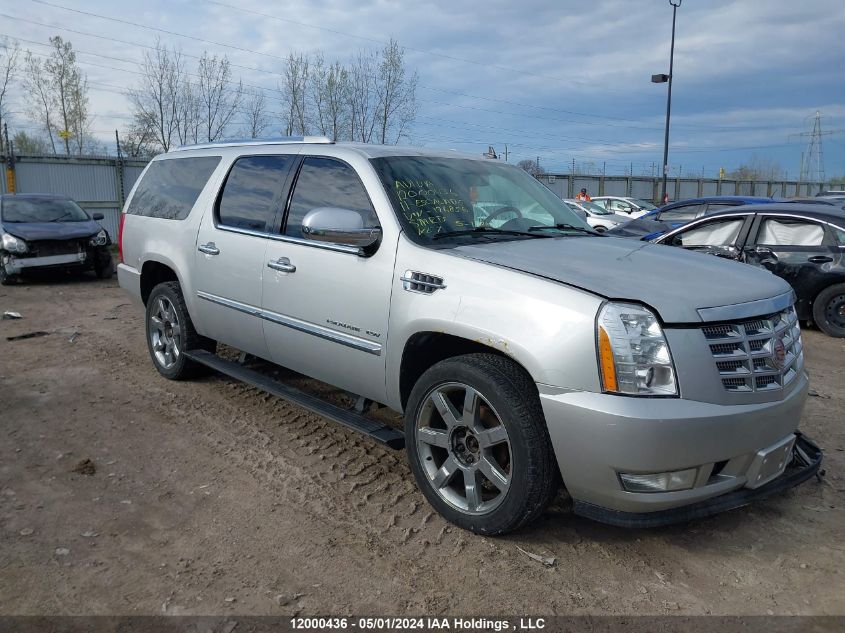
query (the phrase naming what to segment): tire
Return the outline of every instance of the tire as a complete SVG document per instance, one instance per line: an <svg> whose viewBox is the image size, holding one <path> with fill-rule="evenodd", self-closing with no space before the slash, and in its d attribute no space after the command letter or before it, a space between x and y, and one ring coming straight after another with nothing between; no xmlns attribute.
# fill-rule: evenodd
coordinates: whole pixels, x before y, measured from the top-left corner
<svg viewBox="0 0 845 633"><path fill-rule="evenodd" d="M10 276L6 271L5 266L0 260L0 285L4 286L8 286L14 284L16 280L16 276Z"/></svg>
<svg viewBox="0 0 845 633"><path fill-rule="evenodd" d="M845 337L845 283L839 283L828 287L820 292L813 303L813 318L816 324L822 331L830 336L840 338Z"/></svg>
<svg viewBox="0 0 845 633"><path fill-rule="evenodd" d="M111 278L114 274L115 269L113 261L110 254L104 266L95 266L94 271L98 279L107 279Z"/></svg>
<svg viewBox="0 0 845 633"><path fill-rule="evenodd" d="M481 534L496 535L516 530L535 520L553 500L560 487L560 477L535 385L523 369L511 360L492 354L471 354L443 360L427 370L412 389L405 415L406 444L409 463L418 485L431 505L447 520L464 529ZM470 416L462 414L467 408L474 413Z"/></svg>
<svg viewBox="0 0 845 633"><path fill-rule="evenodd" d="M146 309L146 336L149 353L155 367L162 376L171 380L184 380L209 373L208 368L187 358L183 352L187 350L202 349L214 353L216 349L216 342L200 335L195 330L189 315L179 283L174 281L161 283L154 287L148 299Z"/></svg>
<svg viewBox="0 0 845 633"><path fill-rule="evenodd" d="M607 231L608 230L607 227L601 226L597 226L593 228L596 232L603 233Z"/></svg>

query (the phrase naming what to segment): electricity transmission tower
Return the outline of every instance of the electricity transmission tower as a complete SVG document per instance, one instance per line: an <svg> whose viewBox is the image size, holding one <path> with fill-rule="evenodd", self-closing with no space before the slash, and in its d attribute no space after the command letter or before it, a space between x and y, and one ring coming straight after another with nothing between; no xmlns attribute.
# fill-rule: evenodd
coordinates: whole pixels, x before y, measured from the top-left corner
<svg viewBox="0 0 845 633"><path fill-rule="evenodd" d="M825 174L822 137L844 132L841 130L832 130L822 131L822 114L817 110L813 119L813 131L791 135L790 137L809 137L807 148L801 155L800 172L800 182L816 182L820 184L825 183Z"/></svg>

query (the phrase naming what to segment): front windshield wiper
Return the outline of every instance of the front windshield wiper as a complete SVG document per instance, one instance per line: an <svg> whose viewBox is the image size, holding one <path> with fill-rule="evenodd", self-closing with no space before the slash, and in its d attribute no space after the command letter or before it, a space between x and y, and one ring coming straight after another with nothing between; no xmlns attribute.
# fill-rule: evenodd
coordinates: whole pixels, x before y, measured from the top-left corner
<svg viewBox="0 0 845 633"><path fill-rule="evenodd" d="M67 212L57 217L47 221L51 223L58 222L62 220L68 216L73 214L71 212Z"/></svg>
<svg viewBox="0 0 845 633"><path fill-rule="evenodd" d="M529 227L527 231L537 231L553 229L558 230L569 230L591 235L601 235L592 229L588 229L565 223L558 223L554 225L538 225Z"/></svg>
<svg viewBox="0 0 845 633"><path fill-rule="evenodd" d="M472 229L455 230L438 233L431 237L432 240L441 239L447 237L472 236L479 235L487 236L494 235L525 236L527 237L538 238L552 237L552 236L523 231L500 229L484 226L479 226Z"/></svg>

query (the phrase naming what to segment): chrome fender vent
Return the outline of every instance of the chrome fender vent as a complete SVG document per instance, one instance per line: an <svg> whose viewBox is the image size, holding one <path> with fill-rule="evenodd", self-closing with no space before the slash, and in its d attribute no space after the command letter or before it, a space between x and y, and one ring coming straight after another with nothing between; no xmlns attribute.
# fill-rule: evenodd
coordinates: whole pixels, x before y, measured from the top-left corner
<svg viewBox="0 0 845 633"><path fill-rule="evenodd" d="M444 279L437 276L415 271L407 270L401 278L405 290L425 294L431 294L440 289L445 289Z"/></svg>

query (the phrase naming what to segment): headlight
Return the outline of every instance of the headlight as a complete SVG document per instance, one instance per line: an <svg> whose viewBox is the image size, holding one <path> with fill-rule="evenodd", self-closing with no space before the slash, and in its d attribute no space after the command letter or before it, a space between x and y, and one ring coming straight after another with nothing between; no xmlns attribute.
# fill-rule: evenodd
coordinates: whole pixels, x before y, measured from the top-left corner
<svg viewBox="0 0 845 633"><path fill-rule="evenodd" d="M12 235L3 232L2 239L2 249L10 252L25 253L28 249L26 242Z"/></svg>
<svg viewBox="0 0 845 633"><path fill-rule="evenodd" d="M600 369L603 391L631 395L656 396L670 396L678 393L671 354L660 325L654 314L643 306L623 303L606 303L598 314L597 331Z"/></svg>
<svg viewBox="0 0 845 633"><path fill-rule="evenodd" d="M105 246L108 242L108 235L104 229L101 229L98 233L90 238L89 243L93 246Z"/></svg>

